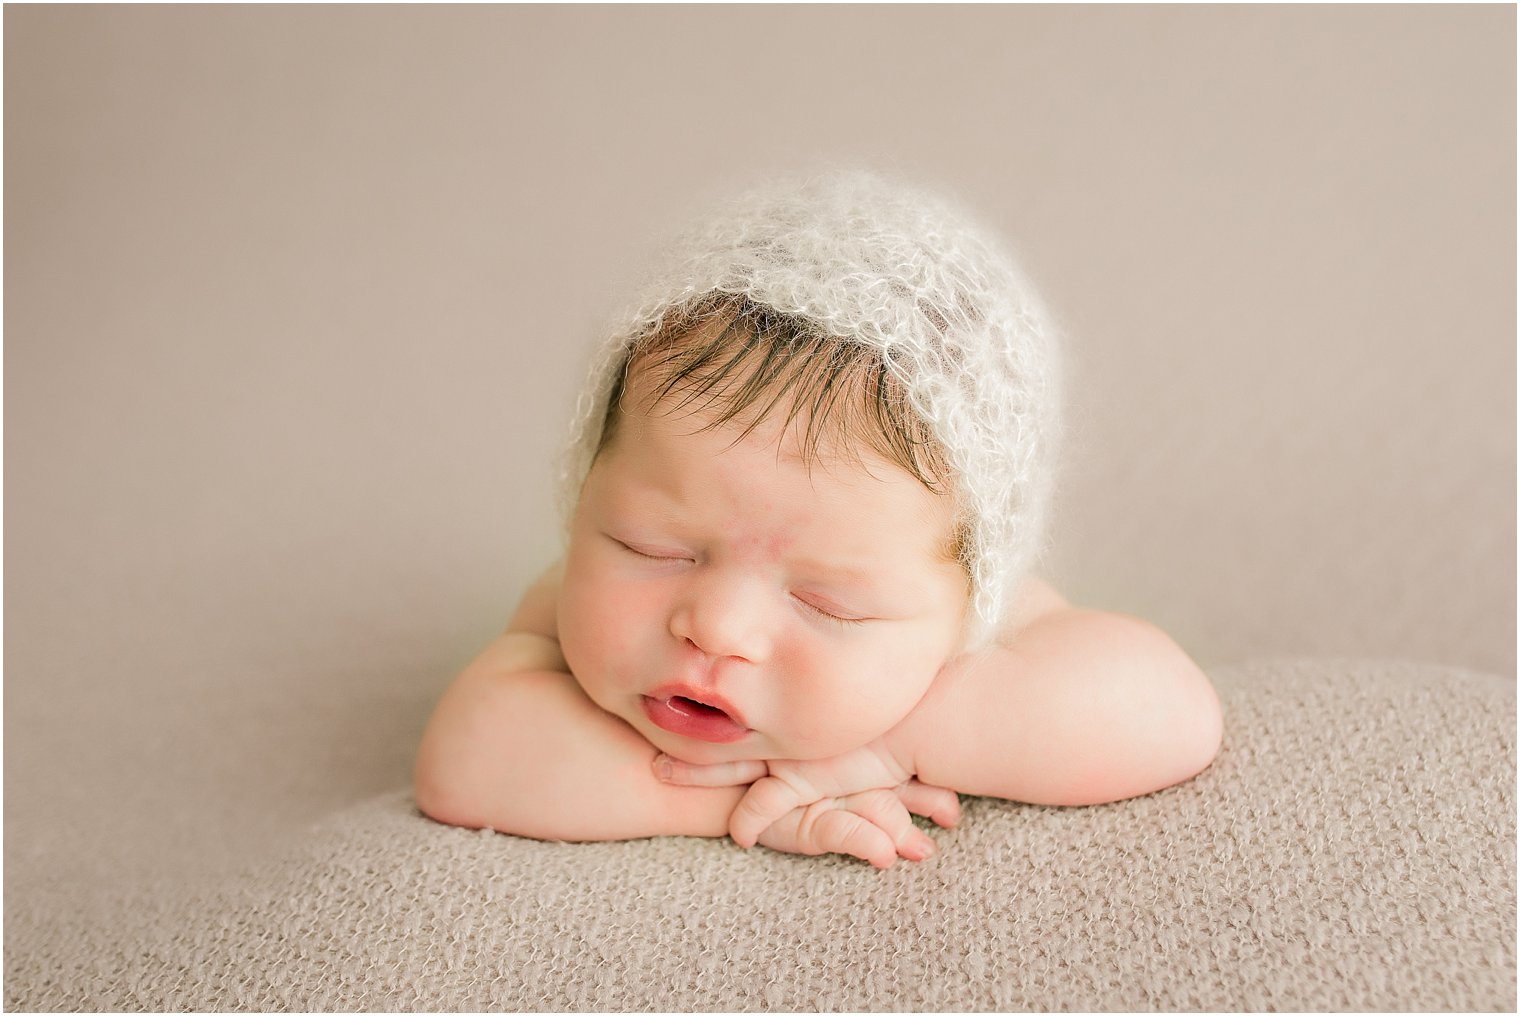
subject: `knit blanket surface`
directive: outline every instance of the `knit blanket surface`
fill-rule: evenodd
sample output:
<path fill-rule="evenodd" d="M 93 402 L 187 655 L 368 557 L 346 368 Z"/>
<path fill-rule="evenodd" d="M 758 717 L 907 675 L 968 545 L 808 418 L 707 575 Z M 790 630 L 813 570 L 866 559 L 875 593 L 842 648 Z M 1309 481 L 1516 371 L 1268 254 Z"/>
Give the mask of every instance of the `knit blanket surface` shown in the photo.
<path fill-rule="evenodd" d="M 552 843 L 440 826 L 419 815 L 403 789 L 358 804 L 323 821 L 259 864 L 147 896 L 128 891 L 85 912 L 61 914 L 6 896 L 5 1005 L 14 1010 L 537 1010 L 728 1011 L 871 1010 L 1515 1010 L 1515 702 L 1512 681 L 1452 668 L 1375 661 L 1261 661 L 1214 672 L 1226 710 L 1225 748 L 1214 766 L 1187 785 L 1119 804 L 1066 810 L 967 797 L 960 828 L 933 832 L 941 849 L 931 861 L 880 872 L 846 858 L 789 856 L 719 840 L 668 838 L 601 844 Z"/>

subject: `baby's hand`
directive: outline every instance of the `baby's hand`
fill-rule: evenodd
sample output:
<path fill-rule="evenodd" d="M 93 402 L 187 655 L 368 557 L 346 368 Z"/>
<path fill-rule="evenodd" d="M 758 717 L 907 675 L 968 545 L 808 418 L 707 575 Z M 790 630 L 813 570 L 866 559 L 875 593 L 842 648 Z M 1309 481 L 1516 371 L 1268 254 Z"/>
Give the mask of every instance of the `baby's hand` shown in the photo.
<path fill-rule="evenodd" d="M 913 825 L 909 812 L 927 817 L 946 828 L 959 820 L 959 801 L 955 792 L 918 783 L 880 742 L 829 759 L 802 761 L 779 760 L 693 765 L 662 755 L 655 760 L 656 773 L 666 782 L 692 786 L 731 786 L 754 783 L 730 818 L 730 835 L 745 848 L 759 842 L 774 849 L 810 854 L 837 852 L 859 857 L 879 867 L 889 866 L 899 856 L 919 861 L 933 852 L 933 842 Z"/>
<path fill-rule="evenodd" d="M 778 851 L 806 854 L 840 853 L 859 858 L 878 868 L 890 868 L 899 857 L 919 862 L 933 855 L 935 843 L 913 823 L 909 813 L 930 817 L 943 826 L 952 826 L 959 817 L 958 799 L 953 792 L 911 780 L 895 788 L 869 790 L 842 797 L 827 798 L 793 809 L 761 832 L 757 842 Z"/>

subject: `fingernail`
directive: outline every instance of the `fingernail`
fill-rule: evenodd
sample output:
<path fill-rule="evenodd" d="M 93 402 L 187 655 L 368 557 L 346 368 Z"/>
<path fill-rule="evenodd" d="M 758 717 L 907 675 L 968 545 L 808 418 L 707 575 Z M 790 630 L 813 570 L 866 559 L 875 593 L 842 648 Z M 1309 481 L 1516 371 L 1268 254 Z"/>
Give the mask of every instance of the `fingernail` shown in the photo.
<path fill-rule="evenodd" d="M 662 753 L 656 756 L 653 763 L 654 772 L 658 779 L 663 781 L 667 781 L 671 779 L 673 775 L 673 767 L 672 760 L 666 755 Z"/>

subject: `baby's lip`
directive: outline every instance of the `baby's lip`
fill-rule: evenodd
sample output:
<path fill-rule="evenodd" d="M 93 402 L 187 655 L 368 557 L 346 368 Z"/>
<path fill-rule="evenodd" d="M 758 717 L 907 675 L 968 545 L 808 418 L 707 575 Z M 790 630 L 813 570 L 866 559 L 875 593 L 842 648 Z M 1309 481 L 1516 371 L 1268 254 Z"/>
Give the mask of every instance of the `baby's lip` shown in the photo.
<path fill-rule="evenodd" d="M 710 742 L 727 743 L 739 740 L 750 732 L 742 716 L 726 699 L 708 690 L 681 684 L 671 684 L 662 686 L 641 697 L 641 704 L 647 717 L 656 725 L 670 732 Z"/>
<path fill-rule="evenodd" d="M 648 693 L 649 697 L 659 700 L 685 699 L 697 704 L 721 711 L 736 723 L 747 728 L 743 715 L 732 703 L 714 691 L 683 683 L 670 683 L 661 686 Z"/>

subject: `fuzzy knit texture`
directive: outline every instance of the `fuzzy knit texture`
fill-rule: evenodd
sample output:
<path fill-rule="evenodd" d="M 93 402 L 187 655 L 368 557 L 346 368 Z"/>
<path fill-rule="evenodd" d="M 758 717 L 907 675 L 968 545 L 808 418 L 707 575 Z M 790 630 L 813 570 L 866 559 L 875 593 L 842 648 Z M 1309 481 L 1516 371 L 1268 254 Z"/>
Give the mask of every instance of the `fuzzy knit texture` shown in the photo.
<path fill-rule="evenodd" d="M 597 447 L 606 406 L 633 348 L 675 314 L 714 294 L 734 295 L 771 311 L 801 319 L 827 334 L 863 345 L 879 355 L 904 388 L 912 408 L 929 424 L 952 469 L 958 521 L 969 535 L 965 554 L 974 596 L 967 642 L 974 647 L 989 639 L 1009 608 L 1013 591 L 1042 548 L 1059 422 L 1059 364 L 1054 333 L 1038 297 L 999 240 L 946 198 L 858 170 L 773 182 L 724 203 L 670 239 L 652 261 L 642 293 L 595 355 L 585 388 L 578 401 L 560 494 L 567 516 Z"/>
<path fill-rule="evenodd" d="M 404 790 L 372 799 L 313 827 L 282 853 L 235 876 L 102 901 L 89 913 L 6 897 L 5 1003 L 8 1009 L 645 1011 L 1026 1010 L 1515 1010 L 1515 700 L 1511 681 L 1459 669 L 1404 663 L 1302 660 L 1259 662 L 1214 672 L 1226 711 L 1226 742 L 1217 763 L 1194 781 L 1138 800 L 1067 810 L 967 797 L 961 827 L 933 833 L 941 849 L 932 861 L 879 873 L 856 861 L 741 850 L 729 841 L 673 838 L 599 844 L 560 844 L 440 826 L 418 815 Z"/>

